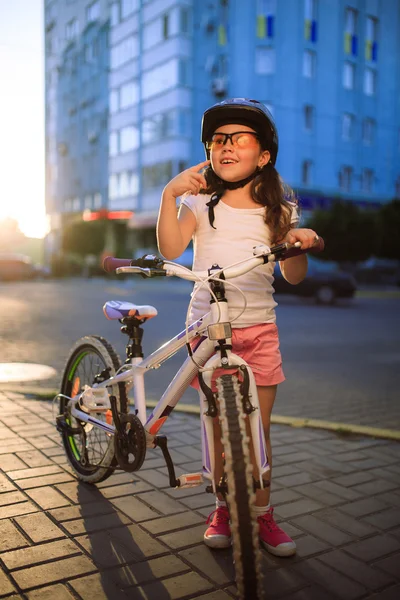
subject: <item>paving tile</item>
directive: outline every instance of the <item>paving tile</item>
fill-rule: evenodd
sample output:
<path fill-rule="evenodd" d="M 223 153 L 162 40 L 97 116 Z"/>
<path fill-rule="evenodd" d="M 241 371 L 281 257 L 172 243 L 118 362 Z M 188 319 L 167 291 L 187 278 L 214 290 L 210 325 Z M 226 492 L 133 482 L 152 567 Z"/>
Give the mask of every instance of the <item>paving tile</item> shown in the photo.
<path fill-rule="evenodd" d="M 363 521 L 368 523 L 375 527 L 379 528 L 383 530 L 388 530 L 400 526 L 400 508 L 396 508 L 394 509 L 390 509 L 377 514 L 364 517 Z"/>
<path fill-rule="evenodd" d="M 121 498 L 117 498 L 112 500 L 112 504 L 118 509 L 125 514 L 131 519 L 135 522 L 140 522 L 148 519 L 152 519 L 159 515 L 159 512 L 152 508 L 148 506 L 137 497 L 131 496 L 125 496 Z"/>
<path fill-rule="evenodd" d="M 29 497 L 40 506 L 43 510 L 47 510 L 65 506 L 68 506 L 70 503 L 67 499 L 54 488 L 50 486 L 43 487 L 35 488 L 28 490 L 26 492 Z"/>
<path fill-rule="evenodd" d="M 41 477 L 46 475 L 50 475 L 56 473 L 62 473 L 63 471 L 56 465 L 52 464 L 50 465 L 33 468 L 27 468 L 11 471 L 7 473 L 8 477 L 13 480 L 26 479 L 32 477 Z"/>
<path fill-rule="evenodd" d="M 171 575 L 175 573 L 181 573 L 189 571 L 190 567 L 186 564 L 178 557 L 172 554 L 168 554 L 161 557 L 135 563 L 116 569 L 110 570 L 110 576 L 113 580 L 121 589 L 125 589 L 137 585 L 160 579 Z"/>
<path fill-rule="evenodd" d="M 0 521 L 0 552 L 11 550 L 16 548 L 20 548 L 28 545 L 28 541 L 21 533 L 13 523 L 9 520 L 4 519 Z"/>
<path fill-rule="evenodd" d="M 115 512 L 108 515 L 96 516 L 64 522 L 63 527 L 73 536 L 88 532 L 111 529 L 125 526 L 130 521 L 125 515 Z"/>
<path fill-rule="evenodd" d="M 38 512 L 39 510 L 31 501 L 27 501 L 25 502 L 20 502 L 16 504 L 13 504 L 2 507 L 0 507 L 0 520 L 30 513 Z"/>
<path fill-rule="evenodd" d="M 112 580 L 110 572 L 104 572 L 101 574 L 97 573 L 90 576 L 80 578 L 70 581 L 70 585 L 82 600 L 131 600 L 132 598 L 131 594 L 127 594 L 118 588 Z M 145 596 L 141 596 L 141 600 L 144 600 Z"/>
<path fill-rule="evenodd" d="M 382 535 L 369 538 L 362 541 L 351 544 L 345 547 L 344 551 L 361 560 L 366 561 L 372 561 L 377 560 L 400 550 L 400 541 L 399 541 L 392 537 L 387 535 Z"/>
<path fill-rule="evenodd" d="M 393 583 L 393 578 L 384 573 L 377 568 L 375 568 L 351 557 L 347 554 L 340 550 L 335 551 L 323 554 L 318 557 L 318 560 L 322 562 L 371 590 L 376 590 L 387 586 Z M 379 568 L 379 562 L 375 565 Z M 400 558 L 397 555 L 397 560 Z"/>
<path fill-rule="evenodd" d="M 203 543 L 204 532 L 206 528 L 204 524 L 201 525 L 162 535 L 158 538 L 171 548 L 178 549 L 193 545 L 197 543 Z"/>
<path fill-rule="evenodd" d="M 348 514 L 356 518 L 364 517 L 364 516 L 381 511 L 388 508 L 388 504 L 381 500 L 374 498 L 367 497 L 363 499 L 342 505 L 339 510 Z"/>
<path fill-rule="evenodd" d="M 34 543 L 38 543 L 49 540 L 65 537 L 65 533 L 54 524 L 52 520 L 43 513 L 35 513 L 30 515 L 20 516 L 15 519 L 21 529 L 31 538 Z"/>
<path fill-rule="evenodd" d="M 35 477 L 18 480 L 18 486 L 23 489 L 26 489 L 38 487 L 42 487 L 47 485 L 51 485 L 64 482 L 71 481 L 74 479 L 69 473 L 63 471 L 63 472 L 53 474 L 45 476 L 39 477 Z"/>
<path fill-rule="evenodd" d="M 0 457 L 0 469 L 5 472 L 11 471 L 17 469 L 21 469 L 26 468 L 27 465 L 14 454 L 2 454 Z M 2 436 L 2 432 L 0 432 L 0 437 Z"/>
<path fill-rule="evenodd" d="M 152 490 L 138 495 L 137 498 L 144 502 L 162 514 L 167 515 L 171 515 L 176 514 L 180 512 L 184 512 L 186 508 L 183 504 L 173 499 L 157 490 Z"/>
<path fill-rule="evenodd" d="M 235 576 L 232 554 L 231 550 L 226 550 L 219 552 L 211 551 L 205 544 L 201 544 L 194 547 L 181 551 L 179 554 L 184 560 L 191 564 L 194 569 L 206 574 L 213 581 L 219 586 L 235 582 Z"/>
<path fill-rule="evenodd" d="M 148 521 L 142 522 L 142 527 L 151 533 L 156 535 L 169 532 L 192 525 L 200 523 L 204 523 L 204 518 L 193 512 L 186 511 L 177 515 L 170 515 L 166 517 L 162 517 Z"/>
<path fill-rule="evenodd" d="M 22 590 L 26 590 L 31 588 L 61 581 L 72 578 L 76 576 L 88 573 L 95 571 L 95 566 L 89 559 L 83 556 L 74 557 L 63 559 L 58 561 L 19 570 L 13 572 L 13 577 Z"/>
<path fill-rule="evenodd" d="M 15 492 L 7 492 L 0 494 L 0 507 L 18 503 L 23 502 L 27 500 L 26 495 L 21 492 L 17 491 L 13 491 Z"/>
<path fill-rule="evenodd" d="M 307 499 L 302 499 L 284 505 L 280 505 L 276 512 L 279 516 L 285 519 L 287 518 L 289 519 L 302 514 L 310 513 L 324 507 L 321 503 L 311 500 Z"/>
<path fill-rule="evenodd" d="M 115 507 L 109 502 L 105 500 L 86 504 L 69 506 L 49 510 L 49 514 L 57 521 L 61 522 L 83 518 L 93 517 L 97 515 L 114 514 L 117 512 Z"/>
<path fill-rule="evenodd" d="M 82 554 L 81 550 L 72 540 L 62 540 L 43 544 L 39 544 L 32 547 L 25 548 L 1 554 L 0 557 L 8 569 L 13 569 L 30 566 L 58 558 L 62 558 L 77 554 Z"/>
<path fill-rule="evenodd" d="M 296 560 L 307 558 L 313 556 L 330 549 L 330 545 L 326 542 L 318 539 L 311 535 L 303 535 L 295 540 L 297 549 L 295 559 Z"/>
<path fill-rule="evenodd" d="M 112 537 L 118 539 L 126 548 L 135 553 L 138 560 L 145 558 L 151 558 L 159 555 L 168 553 L 168 549 L 166 545 L 161 542 L 161 538 L 155 539 L 135 523 L 126 527 L 117 529 L 112 531 Z"/>
<path fill-rule="evenodd" d="M 13 584 L 7 576 L 1 569 L 0 572 L 0 597 L 5 596 L 12 593 L 16 591 L 16 590 Z M 10 600 L 12 599 L 7 599 Z"/>
<path fill-rule="evenodd" d="M 144 593 L 144 596 L 138 595 L 137 598 L 157 598 L 157 600 L 178 600 L 192 594 L 208 590 L 213 587 L 211 583 L 195 572 L 184 574 L 171 578 L 161 580 L 157 582 L 146 584 L 136 591 L 139 594 Z M 129 593 L 134 595 L 134 587 Z"/>
<path fill-rule="evenodd" d="M 292 523 L 296 526 L 313 535 L 334 546 L 339 546 L 343 544 L 349 543 L 354 540 L 354 538 L 316 517 L 312 515 L 308 515 L 299 517 L 292 519 Z"/>
<path fill-rule="evenodd" d="M 63 584 L 57 584 L 38 589 L 31 592 L 27 594 L 28 600 L 74 600 L 75 598 Z"/>
<path fill-rule="evenodd" d="M 363 597 L 366 593 L 366 588 L 362 585 L 353 581 L 347 577 L 332 569 L 315 558 L 312 558 L 292 566 L 294 570 L 308 580 L 315 583 L 342 600 L 355 600 Z"/>
<path fill-rule="evenodd" d="M 142 481 L 137 481 L 105 488 L 100 490 L 100 492 L 104 498 L 108 498 L 109 499 L 114 498 L 141 493 L 142 492 L 153 489 L 152 485 L 146 482 Z"/>
<path fill-rule="evenodd" d="M 16 487 L 4 474 L 0 473 L 0 493 L 8 492 L 10 491 L 14 491 L 17 489 Z"/>
<path fill-rule="evenodd" d="M 384 572 L 389 574 L 396 578 L 396 579 L 400 579 L 400 554 L 397 553 L 393 555 L 381 560 L 374 563 L 373 566 L 384 571 Z"/>

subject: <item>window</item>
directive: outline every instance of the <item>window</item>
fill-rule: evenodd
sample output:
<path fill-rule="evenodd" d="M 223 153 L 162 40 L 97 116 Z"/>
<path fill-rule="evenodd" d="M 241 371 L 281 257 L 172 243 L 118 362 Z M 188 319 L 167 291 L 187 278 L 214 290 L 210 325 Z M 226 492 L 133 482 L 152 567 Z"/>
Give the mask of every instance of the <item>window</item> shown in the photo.
<path fill-rule="evenodd" d="M 180 32 L 184 34 L 188 34 L 189 33 L 190 21 L 190 15 L 189 8 L 184 7 L 180 7 Z"/>
<path fill-rule="evenodd" d="M 373 191 L 374 171 L 370 169 L 363 169 L 361 179 L 361 190 L 364 192 L 371 192 Z"/>
<path fill-rule="evenodd" d="M 184 69 L 182 68 L 180 60 L 175 58 L 168 61 L 154 68 L 143 73 L 142 80 L 142 99 L 145 100 L 168 89 L 175 87 L 180 83 L 180 77 L 182 77 Z"/>
<path fill-rule="evenodd" d="M 378 19 L 374 17 L 367 16 L 366 22 L 366 26 L 365 57 L 367 61 L 377 61 L 378 39 Z"/>
<path fill-rule="evenodd" d="M 137 127 L 133 126 L 128 126 L 121 129 L 120 132 L 120 149 L 121 153 L 127 152 L 138 148 L 139 144 L 139 132 Z"/>
<path fill-rule="evenodd" d="M 109 138 L 109 156 L 113 157 L 117 155 L 119 150 L 119 139 L 118 132 L 115 131 L 110 133 Z"/>
<path fill-rule="evenodd" d="M 113 26 L 117 25 L 120 21 L 121 16 L 120 9 L 120 2 L 114 2 L 111 6 L 111 13 L 110 11 L 111 19 L 111 26 Z"/>
<path fill-rule="evenodd" d="M 84 199 L 84 209 L 90 209 L 92 206 L 92 196 L 90 195 L 86 195 Z"/>
<path fill-rule="evenodd" d="M 115 46 L 111 48 L 111 67 L 114 69 L 128 62 L 139 55 L 139 43 L 137 35 L 131 35 L 125 39 L 121 42 Z"/>
<path fill-rule="evenodd" d="M 364 93 L 369 96 L 375 95 L 376 91 L 376 82 L 377 78 L 375 70 L 367 67 L 364 72 Z"/>
<path fill-rule="evenodd" d="M 101 208 L 102 204 L 102 197 L 101 193 L 98 192 L 94 194 L 93 203 L 94 208 Z"/>
<path fill-rule="evenodd" d="M 363 122 L 362 129 L 362 137 L 363 143 L 367 145 L 371 145 L 374 141 L 375 133 L 375 129 L 376 123 L 373 119 L 369 118 L 365 118 Z"/>
<path fill-rule="evenodd" d="M 276 9 L 276 0 L 257 0 L 257 11 L 256 32 L 258 38 L 272 38 L 274 35 L 274 24 Z"/>
<path fill-rule="evenodd" d="M 346 112 L 343 116 L 342 121 L 342 139 L 347 141 L 352 139 L 353 137 L 354 131 L 354 125 L 355 119 L 354 115 L 347 113 Z"/>
<path fill-rule="evenodd" d="M 98 19 L 99 19 L 100 15 L 100 4 L 99 0 L 97 0 L 86 7 L 86 22 L 89 23 Z"/>
<path fill-rule="evenodd" d="M 339 187 L 344 191 L 351 191 L 352 182 L 353 174 L 353 168 L 349 166 L 343 166 L 340 172 L 339 173 Z"/>
<path fill-rule="evenodd" d="M 395 184 L 395 197 L 396 199 L 400 199 L 400 176 L 398 176 L 396 181 Z"/>
<path fill-rule="evenodd" d="M 163 27 L 163 38 L 164 40 L 168 39 L 169 35 L 169 16 L 168 14 L 164 14 L 162 19 Z"/>
<path fill-rule="evenodd" d="M 304 0 L 304 36 L 306 40 L 313 42 L 317 42 L 317 0 Z"/>
<path fill-rule="evenodd" d="M 109 100 L 109 111 L 111 114 L 117 112 L 119 109 L 119 91 L 118 89 L 114 89 L 110 91 Z"/>
<path fill-rule="evenodd" d="M 146 190 L 154 188 L 163 186 L 172 178 L 173 174 L 172 161 L 166 161 L 168 162 L 161 163 L 151 166 L 144 167 L 142 170 L 143 182 L 143 189 Z"/>
<path fill-rule="evenodd" d="M 354 89 L 355 85 L 355 65 L 352 63 L 348 61 L 347 60 L 344 64 L 343 71 L 343 87 L 346 89 Z"/>
<path fill-rule="evenodd" d="M 307 131 L 312 131 L 314 124 L 314 107 L 310 105 L 305 105 L 304 108 L 304 126 Z"/>
<path fill-rule="evenodd" d="M 124 19 L 139 9 L 139 0 L 121 0 L 121 18 Z"/>
<path fill-rule="evenodd" d="M 271 47 L 256 47 L 256 61 L 255 70 L 257 74 L 270 74 L 275 72 L 275 49 Z"/>
<path fill-rule="evenodd" d="M 139 89 L 137 81 L 133 81 L 125 84 L 121 86 L 120 91 L 120 109 L 124 109 L 130 106 L 137 104 L 139 100 Z"/>
<path fill-rule="evenodd" d="M 78 34 L 78 20 L 75 18 L 71 20 L 66 24 L 66 37 L 67 41 L 70 41 L 75 38 Z"/>
<path fill-rule="evenodd" d="M 357 18 L 358 14 L 356 10 L 352 8 L 346 8 L 345 15 L 345 23 L 344 46 L 344 50 L 346 54 L 350 54 L 356 56 L 358 51 L 357 28 Z"/>
<path fill-rule="evenodd" d="M 312 181 L 312 170 L 313 162 L 309 160 L 305 160 L 302 164 L 302 184 L 307 186 L 311 185 Z"/>
<path fill-rule="evenodd" d="M 311 78 L 315 77 L 316 71 L 316 53 L 309 50 L 305 50 L 303 54 L 303 76 L 307 78 Z"/>
<path fill-rule="evenodd" d="M 181 113 L 186 115 L 188 111 L 179 111 L 175 109 L 164 113 L 159 113 L 151 117 L 144 120 L 142 124 L 142 137 L 143 143 L 151 143 L 171 137 L 180 133 L 180 121 Z"/>

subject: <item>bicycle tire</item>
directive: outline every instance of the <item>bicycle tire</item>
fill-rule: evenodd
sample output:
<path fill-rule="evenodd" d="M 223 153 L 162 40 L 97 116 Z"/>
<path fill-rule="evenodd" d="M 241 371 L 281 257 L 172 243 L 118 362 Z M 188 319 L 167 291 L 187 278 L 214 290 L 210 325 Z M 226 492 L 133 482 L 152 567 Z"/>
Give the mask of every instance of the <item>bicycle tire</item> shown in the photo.
<path fill-rule="evenodd" d="M 111 344 L 101 336 L 87 336 L 78 340 L 72 348 L 66 362 L 62 378 L 60 393 L 68 397 L 75 396 L 86 385 L 92 386 L 94 382 L 94 376 L 103 370 L 109 368 L 109 376 L 114 375 L 120 366 L 120 359 Z M 81 434 L 72 435 L 66 431 L 62 431 L 61 435 L 62 441 L 67 458 L 77 478 L 87 483 L 98 483 L 109 477 L 114 471 L 118 464 L 115 457 L 114 443 L 113 436 L 87 423 L 84 427 L 86 433 L 88 464 L 82 464 L 82 447 Z M 118 413 L 127 413 L 127 396 L 124 382 L 107 387 L 110 393 L 116 397 Z M 66 414 L 68 399 L 61 396 L 59 405 L 60 413 L 65 415 L 68 424 L 74 427 L 71 416 Z M 110 414 L 99 413 L 94 416 L 111 424 L 113 419 Z M 102 442 L 100 452 L 96 451 L 93 447 L 95 441 Z M 89 367 L 85 368 L 85 364 L 89 359 Z"/>
<path fill-rule="evenodd" d="M 225 474 L 228 490 L 227 499 L 230 515 L 233 553 L 239 597 L 245 600 L 258 600 L 262 598 L 261 553 L 258 536 L 258 525 L 256 519 L 252 517 L 251 508 L 255 500 L 252 473 L 253 469 L 250 458 L 249 438 L 246 429 L 246 416 L 243 411 L 239 380 L 233 375 L 223 375 L 216 380 L 220 410 L 220 419 L 225 460 Z"/>

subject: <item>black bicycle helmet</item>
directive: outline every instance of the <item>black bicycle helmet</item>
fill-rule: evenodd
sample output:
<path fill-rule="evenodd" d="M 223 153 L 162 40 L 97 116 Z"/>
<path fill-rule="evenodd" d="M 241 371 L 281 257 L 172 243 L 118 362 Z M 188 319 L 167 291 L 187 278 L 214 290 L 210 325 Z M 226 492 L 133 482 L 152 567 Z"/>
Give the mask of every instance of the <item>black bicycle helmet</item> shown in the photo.
<path fill-rule="evenodd" d="M 227 124 L 236 123 L 246 125 L 257 131 L 262 147 L 270 152 L 271 157 L 270 162 L 275 166 L 278 150 L 278 135 L 275 123 L 271 114 L 264 104 L 256 100 L 241 98 L 231 98 L 218 103 L 206 110 L 203 116 L 201 131 L 201 140 L 204 145 L 208 142 L 218 127 Z M 206 154 L 208 160 L 210 153 L 206 147 Z"/>

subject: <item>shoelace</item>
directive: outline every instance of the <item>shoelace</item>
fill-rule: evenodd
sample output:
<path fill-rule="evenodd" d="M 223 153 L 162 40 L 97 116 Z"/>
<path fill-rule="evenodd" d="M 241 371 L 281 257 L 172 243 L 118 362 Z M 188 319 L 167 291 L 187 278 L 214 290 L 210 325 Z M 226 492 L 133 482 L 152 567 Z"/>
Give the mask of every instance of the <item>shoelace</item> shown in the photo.
<path fill-rule="evenodd" d="M 216 514 L 216 523 L 225 523 L 229 522 L 229 516 L 228 509 L 224 507 L 215 510 L 209 515 L 207 519 L 206 524 L 209 524 L 214 514 Z"/>
<path fill-rule="evenodd" d="M 265 526 L 269 527 L 268 528 L 271 532 L 276 531 L 280 529 L 279 527 L 274 520 L 273 515 L 273 510 L 272 508 L 271 512 L 267 512 L 267 513 L 258 517 L 258 520 L 261 520 Z"/>

